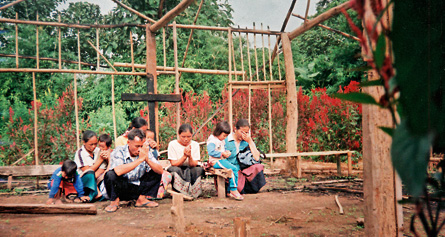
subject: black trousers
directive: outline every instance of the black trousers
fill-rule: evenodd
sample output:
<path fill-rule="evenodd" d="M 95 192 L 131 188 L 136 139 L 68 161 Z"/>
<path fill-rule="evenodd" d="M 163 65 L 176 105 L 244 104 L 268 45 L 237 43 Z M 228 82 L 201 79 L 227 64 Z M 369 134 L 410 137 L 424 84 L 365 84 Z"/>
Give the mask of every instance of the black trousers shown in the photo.
<path fill-rule="evenodd" d="M 131 184 L 128 179 L 122 176 L 118 176 L 114 170 L 109 170 L 105 175 L 104 180 L 107 193 L 111 201 L 115 201 L 118 197 L 121 200 L 133 200 L 138 199 L 140 195 L 156 197 L 159 188 L 162 175 L 155 172 L 151 170 L 143 175 L 140 179 L 140 185 Z"/>

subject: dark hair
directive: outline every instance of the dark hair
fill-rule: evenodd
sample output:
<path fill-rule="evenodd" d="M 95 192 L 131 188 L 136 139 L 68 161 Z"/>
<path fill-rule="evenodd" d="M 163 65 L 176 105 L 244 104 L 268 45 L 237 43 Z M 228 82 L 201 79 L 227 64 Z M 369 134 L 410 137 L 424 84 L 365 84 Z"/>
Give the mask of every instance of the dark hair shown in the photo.
<path fill-rule="evenodd" d="M 225 121 L 218 122 L 213 133 L 214 136 L 218 136 L 223 133 L 228 134 L 230 134 L 231 130 L 229 123 Z"/>
<path fill-rule="evenodd" d="M 235 124 L 236 129 L 240 129 L 242 127 L 247 127 L 251 128 L 250 127 L 248 120 L 244 119 L 241 119 L 237 121 L 236 126 Z"/>
<path fill-rule="evenodd" d="M 187 132 L 187 131 L 191 133 L 193 133 L 192 130 L 192 128 L 190 124 L 182 124 L 179 128 L 178 130 L 178 134 L 182 134 L 183 132 Z"/>
<path fill-rule="evenodd" d="M 129 128 L 134 128 L 138 129 L 144 126 L 148 126 L 148 124 L 146 120 L 144 118 L 140 117 L 137 117 L 132 120 Z"/>
<path fill-rule="evenodd" d="M 77 169 L 77 166 L 75 162 L 71 160 L 65 160 L 62 165 L 61 170 L 62 171 L 64 171 L 67 177 L 71 178 L 74 177 L 75 174 Z"/>
<path fill-rule="evenodd" d="M 92 137 L 97 137 L 97 134 L 93 131 L 89 130 L 85 130 L 87 131 L 84 131 L 82 138 L 82 139 L 84 142 L 88 142 Z"/>
<path fill-rule="evenodd" d="M 105 142 L 106 146 L 109 147 L 112 145 L 112 141 L 113 142 L 111 137 L 107 134 L 103 134 L 101 135 L 100 135 L 98 139 L 100 143 L 101 142 Z"/>
<path fill-rule="evenodd" d="M 146 137 L 143 131 L 139 129 L 135 129 L 131 130 L 128 134 L 128 140 L 134 141 L 133 140 L 136 138 L 134 137 L 138 137 L 142 140 L 144 140 Z"/>

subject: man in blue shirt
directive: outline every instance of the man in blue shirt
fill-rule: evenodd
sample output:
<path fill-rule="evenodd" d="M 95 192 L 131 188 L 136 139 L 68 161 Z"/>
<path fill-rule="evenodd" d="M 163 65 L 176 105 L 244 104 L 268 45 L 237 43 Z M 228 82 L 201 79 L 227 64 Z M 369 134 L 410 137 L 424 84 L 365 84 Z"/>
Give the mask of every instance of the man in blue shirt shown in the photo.
<path fill-rule="evenodd" d="M 105 209 L 108 212 L 115 212 L 119 207 L 119 200 L 136 200 L 135 207 L 157 207 L 158 203 L 147 200 L 146 196 L 156 196 L 160 184 L 161 176 L 163 172 L 162 167 L 150 151 L 149 143 L 145 143 L 145 133 L 138 129 L 134 129 L 128 133 L 128 141 L 126 145 L 118 147 L 111 153 L 111 159 L 110 170 L 106 173 L 104 181 L 107 192 L 111 202 Z"/>

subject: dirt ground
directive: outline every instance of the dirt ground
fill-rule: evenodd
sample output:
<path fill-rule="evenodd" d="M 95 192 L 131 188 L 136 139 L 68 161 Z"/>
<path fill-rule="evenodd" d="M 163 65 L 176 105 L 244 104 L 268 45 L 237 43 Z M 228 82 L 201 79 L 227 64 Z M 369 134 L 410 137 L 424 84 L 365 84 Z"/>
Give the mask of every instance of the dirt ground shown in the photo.
<path fill-rule="evenodd" d="M 267 177 L 268 183 L 260 193 L 245 195 L 245 201 L 237 201 L 230 199 L 218 199 L 213 184 L 213 179 L 207 179 L 204 183 L 204 195 L 196 200 L 183 202 L 187 236 L 234 236 L 234 217 L 245 217 L 250 218 L 250 236 L 364 236 L 364 227 L 356 224 L 357 218 L 363 217 L 363 195 L 340 192 L 324 191 L 305 191 L 300 188 L 314 180 L 314 176 L 299 180 L 277 176 Z M 0 214 L 0 236 L 124 236 L 176 236 L 170 210 L 172 203 L 171 197 L 160 201 L 159 208 L 136 208 L 122 201 L 120 209 L 115 213 L 105 213 L 104 208 L 108 205 L 108 201 L 95 203 L 98 210 L 97 215 L 62 215 L 40 214 Z M 36 194 L 34 195 L 0 195 L 0 203 L 45 203 L 48 194 Z M 339 214 L 339 210 L 335 202 L 335 195 L 339 195 L 339 200 L 344 210 L 344 215 Z M 409 222 L 409 215 L 404 221 Z M 404 208 L 405 211 L 413 210 Z"/>

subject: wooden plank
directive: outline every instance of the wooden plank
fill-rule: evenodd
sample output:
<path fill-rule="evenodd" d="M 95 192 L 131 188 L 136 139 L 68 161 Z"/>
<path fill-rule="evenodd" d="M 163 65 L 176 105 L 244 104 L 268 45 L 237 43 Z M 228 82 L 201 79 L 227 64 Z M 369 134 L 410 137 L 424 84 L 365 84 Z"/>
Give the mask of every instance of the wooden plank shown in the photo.
<path fill-rule="evenodd" d="M 218 198 L 222 199 L 226 197 L 225 180 L 225 178 L 221 176 L 217 176 L 217 184 L 218 188 L 217 193 L 218 191 Z"/>
<path fill-rule="evenodd" d="M 156 32 L 157 31 L 161 28 L 168 24 L 168 22 L 185 10 L 188 6 L 194 2 L 194 0 L 182 0 L 178 5 L 168 12 L 160 19 L 150 27 L 150 31 L 152 32 Z"/>
<path fill-rule="evenodd" d="M 45 176 L 52 175 L 55 170 L 61 166 L 59 165 L 36 165 L 34 166 L 0 166 L 0 175 L 4 176 L 8 176 L 11 175 L 16 177 L 19 176 Z"/>
<path fill-rule="evenodd" d="M 67 204 L 57 205 L 35 204 L 0 204 L 0 213 L 12 213 L 16 214 L 20 213 L 33 214 L 78 214 L 97 215 L 97 210 L 95 204 Z"/>
<path fill-rule="evenodd" d="M 211 168 L 209 172 L 210 174 L 220 176 L 226 179 L 231 178 L 232 176 L 233 171 L 230 169 L 217 169 Z"/>
<path fill-rule="evenodd" d="M 122 100 L 125 101 L 139 101 L 158 102 L 181 102 L 181 95 L 179 94 L 143 94 L 133 93 L 135 94 L 129 93 L 123 93 L 122 96 Z"/>

